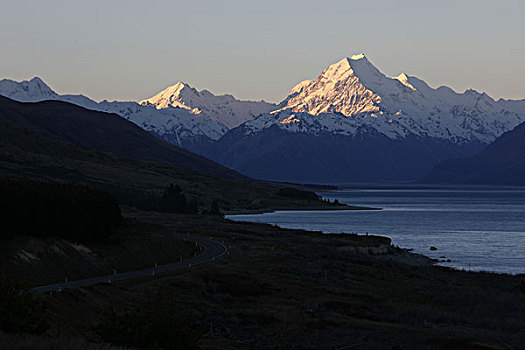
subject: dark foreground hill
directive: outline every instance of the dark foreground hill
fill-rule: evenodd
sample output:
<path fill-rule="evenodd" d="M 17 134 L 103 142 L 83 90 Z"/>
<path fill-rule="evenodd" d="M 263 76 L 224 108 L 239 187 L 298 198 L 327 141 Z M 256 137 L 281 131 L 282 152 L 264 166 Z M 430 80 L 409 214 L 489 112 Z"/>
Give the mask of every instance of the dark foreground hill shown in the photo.
<path fill-rule="evenodd" d="M 213 201 L 218 201 L 221 210 L 234 210 L 259 209 L 277 207 L 296 207 L 326 204 L 301 199 L 279 196 L 279 190 L 283 185 L 246 179 L 228 179 L 209 175 L 173 165 L 117 156 L 111 153 L 57 141 L 48 136 L 0 120 L 0 177 L 9 177 L 73 183 L 86 185 L 114 193 L 121 204 L 133 205 L 152 196 L 160 196 L 170 183 L 178 184 L 188 200 L 198 202 L 199 206 L 209 208 Z"/>
<path fill-rule="evenodd" d="M 463 184 L 501 185 L 520 186 L 525 186 L 525 123 L 518 126 L 514 129 L 504 134 L 478 154 L 468 158 L 447 160 L 440 163 L 429 174 L 418 181 L 424 183 Z"/>
<path fill-rule="evenodd" d="M 58 101 L 46 101 L 35 103 L 22 103 L 0 96 L 0 121 L 45 135 L 57 141 L 109 152 L 121 156 L 170 164 L 223 178 L 244 178 L 244 176 L 205 158 L 161 140 L 134 124 L 117 115 L 85 109 L 76 105 Z"/>

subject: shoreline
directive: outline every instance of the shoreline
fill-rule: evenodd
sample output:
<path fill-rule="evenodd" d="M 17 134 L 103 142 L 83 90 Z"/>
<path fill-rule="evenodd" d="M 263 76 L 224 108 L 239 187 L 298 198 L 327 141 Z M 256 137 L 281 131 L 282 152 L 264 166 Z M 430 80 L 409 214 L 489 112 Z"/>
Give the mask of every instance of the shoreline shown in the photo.
<path fill-rule="evenodd" d="M 392 243 L 391 247 L 407 253 L 413 257 L 430 261 L 433 266 L 450 269 L 455 271 L 479 273 L 485 273 L 510 276 L 516 276 L 525 275 L 524 273 L 518 273 L 483 270 L 473 270 L 462 267 L 457 267 L 445 265 L 450 261 L 432 257 L 423 252 L 415 252 L 413 248 L 409 248 L 398 246 L 394 246 Z M 350 206 L 351 208 L 346 207 L 336 209 L 323 207 L 323 209 L 301 208 L 292 209 L 288 208 L 280 208 L 252 210 L 238 211 L 233 211 L 225 214 L 225 219 L 237 222 L 246 222 L 260 224 L 265 224 L 267 223 L 252 221 L 237 221 L 233 218 L 226 218 L 226 215 L 234 216 L 241 215 L 257 215 L 267 213 L 272 213 L 278 211 L 324 211 L 361 210 L 382 210 L 382 208 L 360 207 L 354 207 Z M 283 227 L 276 225 L 281 229 L 299 231 L 306 231 L 314 233 L 320 233 L 323 235 L 342 234 L 347 235 L 356 235 L 365 237 L 365 235 L 351 232 L 330 233 L 319 230 L 313 231 L 302 229 L 295 229 Z M 384 235 L 372 235 L 375 236 L 391 239 L 391 237 Z M 406 256 L 407 260 L 412 260 L 407 257 Z M 407 263 L 406 259 L 404 262 Z"/>
<path fill-rule="evenodd" d="M 279 207 L 256 209 L 243 209 L 227 211 L 224 212 L 224 215 L 254 215 L 259 214 L 272 213 L 278 211 L 338 211 L 371 210 L 383 210 L 383 208 L 370 207 L 358 206 L 344 205 L 339 206 L 329 207 L 326 206 L 298 207 Z"/>
<path fill-rule="evenodd" d="M 525 190 L 525 186 L 509 185 L 476 185 L 454 184 L 444 184 L 404 183 L 342 183 L 337 184 L 338 188 L 337 190 L 316 190 L 317 193 L 326 193 L 353 190 L 440 190 L 463 191 L 521 191 Z"/>
<path fill-rule="evenodd" d="M 418 265 L 425 262 L 425 261 L 433 266 L 439 266 L 456 270 L 456 269 L 447 266 L 437 265 L 440 261 L 427 255 L 422 253 L 414 252 L 413 248 L 409 248 L 394 246 L 391 237 L 384 235 L 367 235 L 349 232 L 329 233 L 318 230 L 315 231 L 302 229 L 294 229 L 283 227 L 276 225 L 279 229 L 287 230 L 291 230 L 295 232 L 304 231 L 311 233 L 315 233 L 323 235 L 345 235 L 361 237 L 377 237 L 383 239 L 387 239 L 390 241 L 390 245 L 389 249 L 396 250 L 403 253 L 393 257 L 392 261 L 402 262 L 409 265 Z M 336 209 L 323 207 L 323 209 L 301 208 L 292 209 L 288 208 L 279 209 L 277 208 L 269 209 L 247 210 L 232 211 L 228 213 L 225 213 L 225 219 L 238 223 L 246 222 L 250 223 L 268 225 L 266 223 L 251 221 L 237 221 L 233 219 L 226 218 L 226 215 L 234 216 L 241 215 L 257 215 L 266 213 L 270 213 L 278 211 L 328 211 L 332 210 L 336 211 L 349 210 L 382 210 L 382 208 L 375 208 L 351 206 L 344 205 L 346 206 Z"/>

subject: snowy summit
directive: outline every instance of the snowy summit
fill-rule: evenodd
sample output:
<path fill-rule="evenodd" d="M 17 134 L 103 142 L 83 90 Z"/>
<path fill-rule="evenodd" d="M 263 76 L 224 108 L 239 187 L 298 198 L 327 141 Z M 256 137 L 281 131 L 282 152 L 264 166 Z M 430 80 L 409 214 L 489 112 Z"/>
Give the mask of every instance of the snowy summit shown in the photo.
<path fill-rule="evenodd" d="M 269 112 L 275 108 L 275 105 L 262 101 L 258 102 L 252 101 L 243 101 L 235 99 L 232 95 L 215 95 L 207 90 L 203 90 L 199 91 L 185 83 L 179 82 L 174 85 L 169 87 L 150 98 L 139 102 L 143 105 L 148 106 L 153 106 L 158 109 L 175 108 L 180 108 L 185 109 L 194 114 L 198 114 L 202 113 L 208 116 L 213 120 L 223 124 L 230 128 L 235 127 L 248 120 L 252 119 L 260 114 Z"/>
<path fill-rule="evenodd" d="M 413 135 L 464 142 L 476 140 L 483 143 L 488 143 L 525 120 L 525 101 L 495 101 L 487 95 L 471 90 L 462 93 L 458 93 L 449 88 L 443 87 L 436 89 L 430 87 L 423 81 L 403 73 L 396 77 L 387 77 L 381 72 L 361 53 L 341 60 L 327 67 L 316 79 L 303 81 L 292 88 L 288 96 L 272 114 L 272 118 L 262 116 L 246 124 L 247 128 L 253 132 L 274 124 L 291 131 L 309 132 L 308 125 L 314 122 L 305 120 L 316 115 L 315 128 L 309 131 L 316 134 L 319 129 L 329 132 L 349 135 L 354 134 L 358 128 L 365 125 L 390 138 L 398 139 Z M 300 113 L 290 119 L 290 113 Z M 282 116 L 273 121 L 276 115 Z M 295 123 L 288 123 L 293 119 Z"/>

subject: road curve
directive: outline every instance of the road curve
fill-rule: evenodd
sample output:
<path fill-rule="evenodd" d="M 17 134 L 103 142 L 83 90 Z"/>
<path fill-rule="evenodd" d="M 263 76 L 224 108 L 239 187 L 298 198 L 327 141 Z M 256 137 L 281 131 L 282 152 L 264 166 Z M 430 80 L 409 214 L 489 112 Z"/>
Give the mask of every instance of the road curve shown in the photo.
<path fill-rule="evenodd" d="M 125 280 L 142 276 L 151 276 L 160 273 L 190 268 L 195 265 L 201 264 L 212 261 L 222 256 L 227 253 L 228 249 L 223 243 L 209 239 L 188 235 L 181 235 L 175 234 L 174 236 L 184 240 L 194 242 L 204 248 L 203 252 L 199 255 L 195 257 L 175 263 L 150 268 L 115 274 L 74 281 L 53 284 L 32 288 L 31 291 L 37 294 L 41 294 L 54 291 L 61 291 L 67 289 L 74 289 L 93 285 L 101 283 L 108 283 Z"/>

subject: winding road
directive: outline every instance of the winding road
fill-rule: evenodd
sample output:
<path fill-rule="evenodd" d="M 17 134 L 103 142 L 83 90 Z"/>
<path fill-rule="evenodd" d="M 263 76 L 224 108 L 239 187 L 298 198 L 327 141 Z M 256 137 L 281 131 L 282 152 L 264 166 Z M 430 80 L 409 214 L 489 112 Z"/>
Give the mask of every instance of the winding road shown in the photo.
<path fill-rule="evenodd" d="M 195 265 L 206 263 L 214 260 L 222 256 L 228 252 L 228 248 L 223 243 L 209 239 L 188 235 L 182 235 L 174 234 L 175 237 L 188 241 L 194 242 L 203 248 L 203 252 L 199 255 L 195 257 L 175 263 L 144 269 L 109 275 L 74 281 L 58 283 L 49 285 L 32 288 L 31 291 L 37 294 L 41 294 L 56 291 L 62 291 L 66 289 L 74 289 L 93 285 L 101 283 L 108 283 L 130 279 L 143 276 L 152 276 L 158 273 L 168 272 L 178 270 L 190 268 Z"/>

